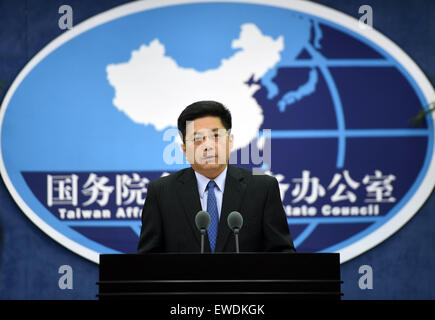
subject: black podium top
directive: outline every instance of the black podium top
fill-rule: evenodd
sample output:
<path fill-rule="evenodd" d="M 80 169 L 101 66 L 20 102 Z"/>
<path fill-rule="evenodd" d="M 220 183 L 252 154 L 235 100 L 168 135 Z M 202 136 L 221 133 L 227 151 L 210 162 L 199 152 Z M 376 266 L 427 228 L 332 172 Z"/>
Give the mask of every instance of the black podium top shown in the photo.
<path fill-rule="evenodd" d="M 186 280 L 191 279 L 256 279 L 260 278 L 269 279 L 289 279 L 340 280 L 340 265 L 338 253 L 243 253 L 236 254 L 232 253 L 208 253 L 202 254 L 180 253 L 155 253 L 146 255 L 125 254 L 121 255 L 113 254 L 100 255 L 100 281 L 117 279 L 122 280 L 146 280 L 171 279 L 175 280 L 182 279 Z"/>

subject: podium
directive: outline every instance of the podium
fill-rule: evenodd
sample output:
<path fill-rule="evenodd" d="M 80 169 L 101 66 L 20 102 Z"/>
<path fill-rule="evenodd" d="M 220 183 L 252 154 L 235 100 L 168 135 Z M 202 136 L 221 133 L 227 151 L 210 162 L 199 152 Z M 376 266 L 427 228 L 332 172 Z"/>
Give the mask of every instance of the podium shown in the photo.
<path fill-rule="evenodd" d="M 341 300 L 341 288 L 339 253 L 333 253 L 207 253 L 203 254 L 179 253 L 152 253 L 143 255 L 127 254 L 110 254 L 100 255 L 99 274 L 99 291 L 97 295 L 100 300 L 115 299 L 144 299 L 150 301 L 175 301 L 179 302 L 200 301 L 214 301 L 225 298 L 249 300 L 260 300 L 316 299 Z"/>

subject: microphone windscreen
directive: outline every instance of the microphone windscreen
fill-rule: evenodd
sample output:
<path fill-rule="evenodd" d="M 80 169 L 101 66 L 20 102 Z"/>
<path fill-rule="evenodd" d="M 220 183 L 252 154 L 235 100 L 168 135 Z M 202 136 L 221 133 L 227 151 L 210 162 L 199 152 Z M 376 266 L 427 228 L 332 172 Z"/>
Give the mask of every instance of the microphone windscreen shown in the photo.
<path fill-rule="evenodd" d="M 237 211 L 233 211 L 228 215 L 227 222 L 230 229 L 233 230 L 236 228 L 241 229 L 241 228 L 243 224 L 243 219 L 242 215 L 238 212 Z"/>
<path fill-rule="evenodd" d="M 204 211 L 200 211 L 196 214 L 195 221 L 196 227 L 201 231 L 202 229 L 206 229 L 209 227 L 210 223 L 210 215 L 208 212 Z"/>

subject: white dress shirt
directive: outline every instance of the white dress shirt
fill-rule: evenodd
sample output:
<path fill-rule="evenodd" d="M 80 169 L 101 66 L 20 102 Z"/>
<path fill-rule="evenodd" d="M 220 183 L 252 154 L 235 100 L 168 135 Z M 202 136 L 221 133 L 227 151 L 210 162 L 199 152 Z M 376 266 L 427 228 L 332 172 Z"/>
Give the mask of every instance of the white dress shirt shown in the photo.
<path fill-rule="evenodd" d="M 201 205 L 203 211 L 207 211 L 207 207 L 208 191 L 206 188 L 208 184 L 211 179 L 204 176 L 195 171 L 200 199 Z M 221 174 L 214 179 L 217 186 L 214 190 L 217 203 L 218 211 L 218 215 L 220 219 L 222 205 L 223 195 L 224 190 L 227 171 L 228 165 Z"/>

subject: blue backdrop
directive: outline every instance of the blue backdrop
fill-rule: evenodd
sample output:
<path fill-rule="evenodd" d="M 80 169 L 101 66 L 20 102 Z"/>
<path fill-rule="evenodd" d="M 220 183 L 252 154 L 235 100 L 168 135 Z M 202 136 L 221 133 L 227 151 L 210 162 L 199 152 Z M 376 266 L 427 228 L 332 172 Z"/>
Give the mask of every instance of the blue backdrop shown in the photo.
<path fill-rule="evenodd" d="M 0 299 L 94 299 L 97 292 L 98 266 L 78 256 L 51 239 L 34 225 L 20 210 L 9 194 L 2 180 L 0 180 Z M 435 272 L 435 254 L 432 249 L 435 239 L 435 197 L 432 195 L 416 215 L 400 230 L 388 239 L 369 251 L 341 265 L 341 274 L 344 281 L 342 288 L 345 299 L 434 299 L 435 293 L 431 279 Z M 387 36 L 406 52 L 419 66 L 434 86 L 435 78 L 435 2 L 430 0 L 408 1 L 373 1 L 340 0 L 336 1 L 315 1 L 358 18 L 358 10 L 361 5 L 370 5 L 373 9 L 373 23 L 375 28 Z M 0 0 L 0 79 L 5 81 L 3 90 L 0 94 L 1 101 L 11 83 L 26 63 L 48 43 L 65 31 L 59 29 L 58 22 L 59 16 L 58 9 L 65 1 Z M 98 13 L 130 1 L 110 0 L 91 1 L 69 0 L 67 4 L 74 9 L 74 25 Z M 59 275 L 58 270 L 61 265 L 71 265 L 73 272 L 73 290 L 61 290 L 58 285 Z M 358 270 L 361 265 L 370 265 L 373 270 L 373 290 L 361 290 L 358 285 L 359 276 Z"/>

